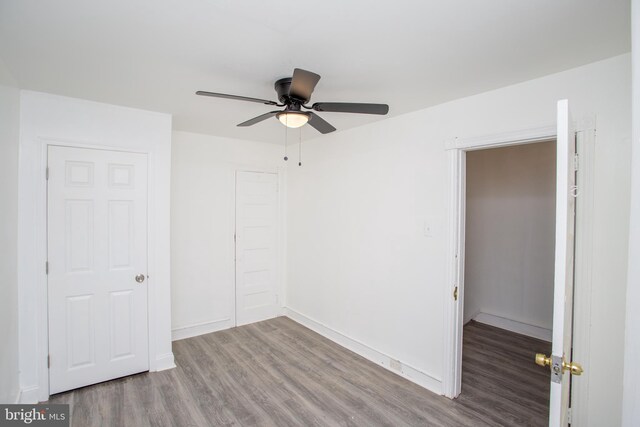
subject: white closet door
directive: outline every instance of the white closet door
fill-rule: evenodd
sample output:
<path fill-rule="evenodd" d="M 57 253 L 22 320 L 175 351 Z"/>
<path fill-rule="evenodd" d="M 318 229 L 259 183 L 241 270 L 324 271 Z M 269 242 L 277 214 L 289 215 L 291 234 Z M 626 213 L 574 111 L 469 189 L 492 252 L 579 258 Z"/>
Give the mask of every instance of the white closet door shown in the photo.
<path fill-rule="evenodd" d="M 147 263 L 147 154 L 52 146 L 48 149 L 48 294 L 50 377 L 50 394 L 56 393 L 148 370 Z"/>
<path fill-rule="evenodd" d="M 236 324 L 241 325 L 276 317 L 279 313 L 276 285 L 277 279 L 277 224 L 278 219 L 277 174 L 267 173 L 238 171 L 236 175 Z"/>
<path fill-rule="evenodd" d="M 551 427 L 566 426 L 568 422 L 569 395 L 572 376 L 562 363 L 572 363 L 572 353 L 573 291 L 574 286 L 575 194 L 576 174 L 574 162 L 576 151 L 575 131 L 573 128 L 567 100 L 560 100 L 557 107 L 557 143 L 556 214 L 555 272 L 554 283 L 554 309 L 553 316 L 551 380 L 550 401 L 550 416 L 549 423 Z"/>

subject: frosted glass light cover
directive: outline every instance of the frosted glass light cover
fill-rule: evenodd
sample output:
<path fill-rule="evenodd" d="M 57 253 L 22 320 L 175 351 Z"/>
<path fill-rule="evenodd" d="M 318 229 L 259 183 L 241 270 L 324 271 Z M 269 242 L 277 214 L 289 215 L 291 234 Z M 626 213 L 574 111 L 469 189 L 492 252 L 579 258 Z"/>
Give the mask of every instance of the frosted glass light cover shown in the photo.
<path fill-rule="evenodd" d="M 307 114 L 302 112 L 284 112 L 277 115 L 280 122 L 284 125 L 290 128 L 298 128 L 304 125 L 308 122 L 309 118 Z"/>

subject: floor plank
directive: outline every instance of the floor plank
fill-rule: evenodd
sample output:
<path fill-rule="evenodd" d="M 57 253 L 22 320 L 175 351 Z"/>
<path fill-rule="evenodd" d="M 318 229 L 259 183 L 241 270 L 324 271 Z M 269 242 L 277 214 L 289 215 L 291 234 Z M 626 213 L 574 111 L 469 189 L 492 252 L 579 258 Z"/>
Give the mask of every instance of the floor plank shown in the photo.
<path fill-rule="evenodd" d="M 473 322 L 464 327 L 463 392 L 455 401 L 436 395 L 378 366 L 287 318 L 281 317 L 266 321 L 175 342 L 173 346 L 177 369 L 155 373 L 144 373 L 52 396 L 50 403 L 70 403 L 73 426 L 394 426 L 542 426 L 547 424 L 549 385 L 549 372 L 533 364 L 533 354 L 550 350 L 549 343 Z"/>

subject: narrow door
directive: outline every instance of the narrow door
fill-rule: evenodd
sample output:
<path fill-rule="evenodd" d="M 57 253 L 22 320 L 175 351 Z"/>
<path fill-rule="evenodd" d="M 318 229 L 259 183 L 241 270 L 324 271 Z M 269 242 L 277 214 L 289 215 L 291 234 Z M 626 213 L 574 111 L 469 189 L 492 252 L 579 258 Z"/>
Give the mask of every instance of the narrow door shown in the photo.
<path fill-rule="evenodd" d="M 551 427 L 564 426 L 568 425 L 569 392 L 572 375 L 580 375 L 582 370 L 579 364 L 572 362 L 573 289 L 574 285 L 574 250 L 576 175 L 575 164 L 576 142 L 567 100 L 558 101 L 557 117 L 557 156 L 556 221 L 555 262 L 553 326 L 551 358 L 541 354 L 536 355 L 536 363 L 550 367 L 551 375 L 550 414 L 549 423 Z"/>
<path fill-rule="evenodd" d="M 236 324 L 241 325 L 272 318 L 279 314 L 276 285 L 277 281 L 277 223 L 278 215 L 277 174 L 267 173 L 238 171 L 236 175 Z"/>
<path fill-rule="evenodd" d="M 48 150 L 48 293 L 50 376 L 50 393 L 52 394 L 148 370 L 147 267 L 147 158 L 145 154 L 51 146 Z"/>

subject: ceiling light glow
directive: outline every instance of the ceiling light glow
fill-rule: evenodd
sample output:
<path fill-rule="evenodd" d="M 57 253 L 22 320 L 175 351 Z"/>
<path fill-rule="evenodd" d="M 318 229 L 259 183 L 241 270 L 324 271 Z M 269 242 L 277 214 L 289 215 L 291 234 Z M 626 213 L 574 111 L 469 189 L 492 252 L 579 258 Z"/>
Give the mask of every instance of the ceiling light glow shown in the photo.
<path fill-rule="evenodd" d="M 282 124 L 290 128 L 298 128 L 304 125 L 308 122 L 309 118 L 309 114 L 302 112 L 294 112 L 288 111 L 290 112 L 285 111 L 278 114 L 277 117 Z"/>

